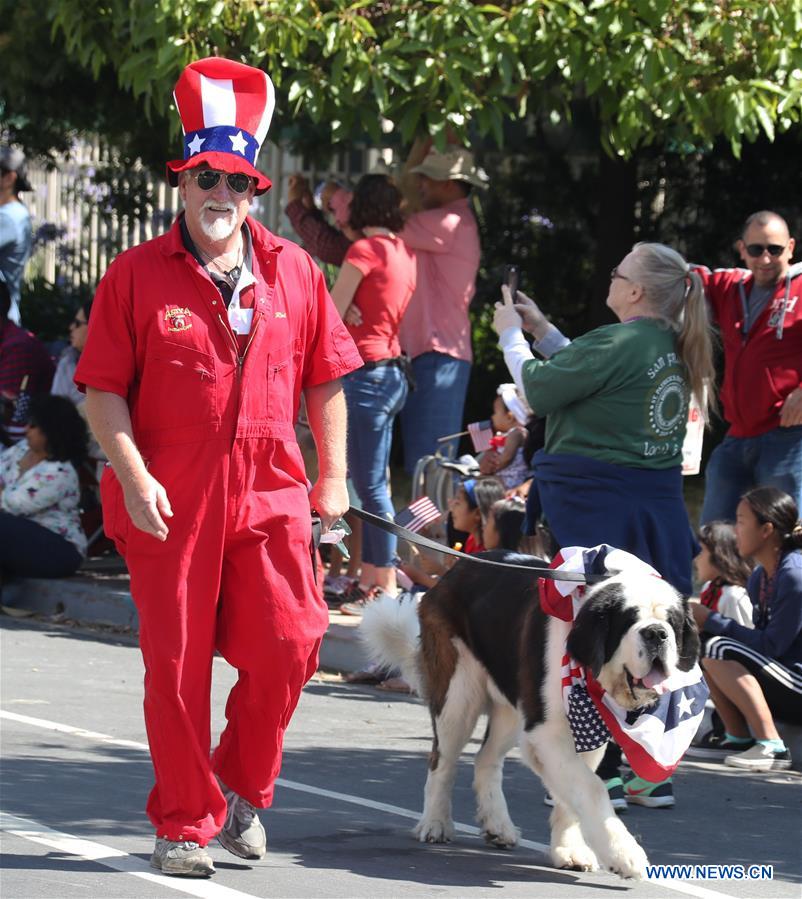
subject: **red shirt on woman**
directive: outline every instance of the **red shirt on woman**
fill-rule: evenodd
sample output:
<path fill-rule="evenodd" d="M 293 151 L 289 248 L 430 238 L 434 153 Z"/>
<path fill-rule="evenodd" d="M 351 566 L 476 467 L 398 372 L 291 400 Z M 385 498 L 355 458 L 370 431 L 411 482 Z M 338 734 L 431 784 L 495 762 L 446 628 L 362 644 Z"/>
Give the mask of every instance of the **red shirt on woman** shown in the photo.
<path fill-rule="evenodd" d="M 343 261 L 355 266 L 364 276 L 355 293 L 353 302 L 361 312 L 362 324 L 358 326 L 346 325 L 355 342 L 364 362 L 398 357 L 401 352 L 398 336 L 400 323 L 416 285 L 416 261 L 414 252 L 397 236 L 378 235 L 357 240 L 351 245 Z"/>

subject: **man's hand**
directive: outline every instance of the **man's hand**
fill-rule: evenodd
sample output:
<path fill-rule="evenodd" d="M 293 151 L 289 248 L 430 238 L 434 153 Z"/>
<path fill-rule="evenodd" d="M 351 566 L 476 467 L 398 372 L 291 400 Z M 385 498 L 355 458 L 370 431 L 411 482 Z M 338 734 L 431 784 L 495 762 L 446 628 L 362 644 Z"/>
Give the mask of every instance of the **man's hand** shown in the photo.
<path fill-rule="evenodd" d="M 361 325 L 363 321 L 362 313 L 358 306 L 353 303 L 351 303 L 347 309 L 343 317 L 344 323 L 357 327 Z"/>
<path fill-rule="evenodd" d="M 164 487 L 148 473 L 144 472 L 136 481 L 123 486 L 123 490 L 126 509 L 135 527 L 163 542 L 166 541 L 169 530 L 164 520 L 174 516 Z"/>
<path fill-rule="evenodd" d="M 287 201 L 290 203 L 299 200 L 303 201 L 305 206 L 309 207 L 314 204 L 308 180 L 303 176 L 299 174 L 292 174 L 288 180 L 288 194 Z"/>
<path fill-rule="evenodd" d="M 782 408 L 781 412 L 780 427 L 790 427 L 798 425 L 802 425 L 802 387 L 798 387 L 787 396 Z"/>
<path fill-rule="evenodd" d="M 334 522 L 344 515 L 349 508 L 349 500 L 345 477 L 321 477 L 314 485 L 309 495 L 310 506 L 313 511 L 317 512 L 321 519 L 322 526 L 324 531 L 328 530 Z"/>
<path fill-rule="evenodd" d="M 512 296 L 508 286 L 502 285 L 502 291 L 503 303 L 496 302 L 493 323 L 493 328 L 499 336 L 506 330 L 510 328 L 521 328 L 523 323 L 520 315 L 513 304 L 512 300 Z"/>

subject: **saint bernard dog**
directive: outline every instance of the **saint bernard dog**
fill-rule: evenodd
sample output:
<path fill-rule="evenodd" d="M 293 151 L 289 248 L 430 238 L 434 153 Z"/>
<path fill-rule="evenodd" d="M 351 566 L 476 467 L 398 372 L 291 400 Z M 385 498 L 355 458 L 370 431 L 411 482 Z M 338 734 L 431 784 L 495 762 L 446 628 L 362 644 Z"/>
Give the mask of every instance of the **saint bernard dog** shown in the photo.
<path fill-rule="evenodd" d="M 481 749 L 476 755 L 474 781 L 478 821 L 486 841 L 497 847 L 514 847 L 519 835 L 509 815 L 502 787 L 503 758 L 518 742 L 524 762 L 538 774 L 556 803 L 551 815 L 551 858 L 556 867 L 589 871 L 603 867 L 625 878 L 642 878 L 648 861 L 645 853 L 613 811 L 604 783 L 594 774 L 607 745 L 578 755 L 562 701 L 561 664 L 565 652 L 586 668 L 623 708 L 633 710 L 654 704 L 661 682 L 676 670 L 689 671 L 697 661 L 700 642 L 685 601 L 667 582 L 638 570 L 622 573 L 589 588 L 573 624 L 547 615 L 540 606 L 536 576 L 525 570 L 504 569 L 460 560 L 419 603 L 384 597 L 366 608 L 361 627 L 363 639 L 375 660 L 398 668 L 429 705 L 434 731 L 422 816 L 414 832 L 421 842 L 447 842 L 455 835 L 450 802 L 458 758 L 482 713 L 487 714 L 487 729 Z M 481 554 L 501 561 L 544 568 L 544 561 L 499 550 Z"/>

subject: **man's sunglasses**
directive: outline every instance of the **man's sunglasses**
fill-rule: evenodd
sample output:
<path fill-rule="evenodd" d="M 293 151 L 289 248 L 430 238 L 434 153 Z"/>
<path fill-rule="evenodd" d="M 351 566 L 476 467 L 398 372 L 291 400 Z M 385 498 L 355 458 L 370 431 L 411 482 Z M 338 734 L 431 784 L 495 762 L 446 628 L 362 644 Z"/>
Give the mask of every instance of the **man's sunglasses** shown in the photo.
<path fill-rule="evenodd" d="M 219 183 L 224 174 L 226 179 L 227 184 L 231 191 L 237 194 L 244 194 L 248 189 L 252 180 L 248 175 L 241 173 L 232 173 L 226 174 L 222 172 L 208 169 L 203 169 L 195 173 L 192 173 L 200 189 L 204 191 L 209 191 L 215 188 Z"/>
<path fill-rule="evenodd" d="M 72 326 L 78 327 L 89 324 L 86 320 L 79 320 L 75 317 L 69 324 L 70 328 Z"/>
<path fill-rule="evenodd" d="M 746 251 L 750 257 L 757 258 L 763 255 L 766 250 L 773 257 L 779 257 L 786 248 L 785 246 L 777 245 L 773 244 L 765 245 L 755 243 L 746 245 L 745 246 Z"/>

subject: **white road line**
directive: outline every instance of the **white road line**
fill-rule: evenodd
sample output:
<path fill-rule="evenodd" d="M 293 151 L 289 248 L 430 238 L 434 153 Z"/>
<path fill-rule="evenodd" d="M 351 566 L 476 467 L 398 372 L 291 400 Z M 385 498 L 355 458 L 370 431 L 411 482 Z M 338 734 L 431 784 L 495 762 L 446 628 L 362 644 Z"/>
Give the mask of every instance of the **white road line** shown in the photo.
<path fill-rule="evenodd" d="M 207 880 L 193 880 L 173 878 L 154 872 L 146 861 L 111 847 L 52 829 L 36 821 L 0 811 L 0 830 L 57 851 L 85 860 L 95 862 L 105 867 L 143 879 L 164 888 L 172 889 L 202 899 L 258 899 L 252 894 L 244 893 Z"/>
<path fill-rule="evenodd" d="M 27 716 L 5 710 L 0 710 L 0 719 L 5 719 L 32 726 L 108 744 L 137 749 L 149 752 L 147 743 L 118 739 L 107 734 L 91 731 L 44 719 Z M 364 807 L 417 821 L 421 813 L 412 810 L 360 797 L 321 788 L 278 777 L 275 783 L 285 788 Z M 702 899 L 735 899 L 730 894 L 708 889 L 685 882 L 660 880 L 662 881 L 643 881 L 642 883 Z M 540 852 L 548 852 L 549 847 L 542 843 L 521 839 L 518 845 Z M 454 822 L 456 831 L 472 835 L 480 835 L 481 831 L 475 826 Z M 148 875 L 157 877 L 159 883 L 169 882 L 173 886 L 172 880 L 159 875 Z M 248 895 L 229 890 L 230 897 Z M 198 882 L 197 886 L 208 885 L 208 882 Z"/>

